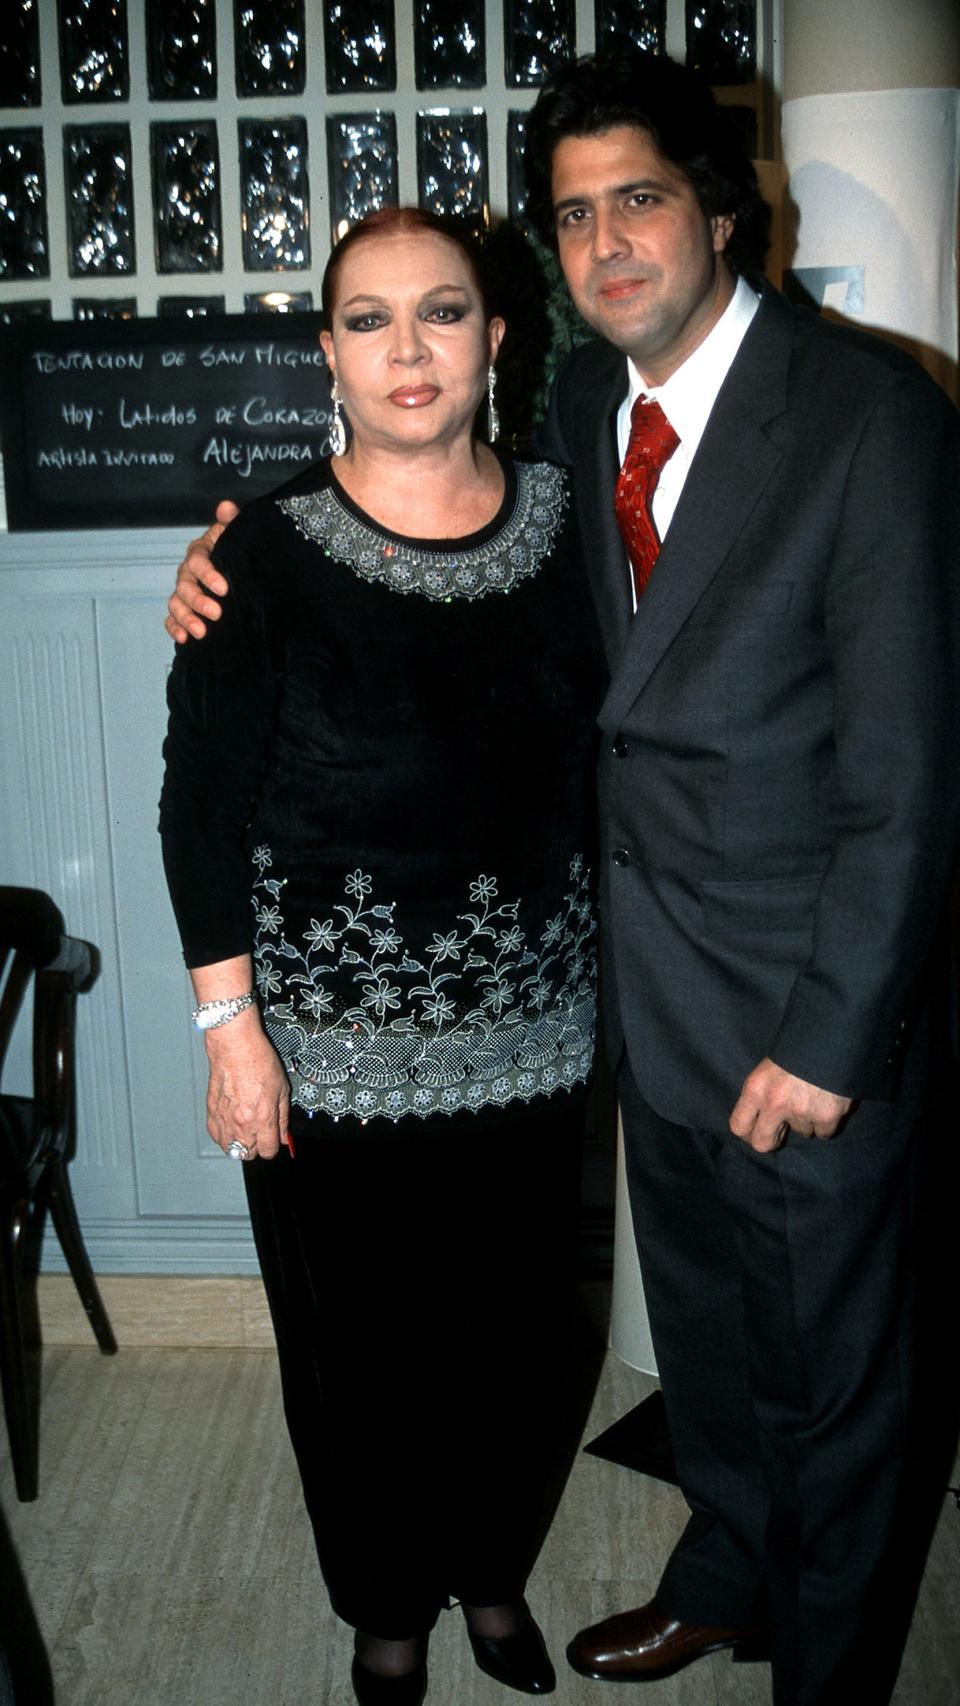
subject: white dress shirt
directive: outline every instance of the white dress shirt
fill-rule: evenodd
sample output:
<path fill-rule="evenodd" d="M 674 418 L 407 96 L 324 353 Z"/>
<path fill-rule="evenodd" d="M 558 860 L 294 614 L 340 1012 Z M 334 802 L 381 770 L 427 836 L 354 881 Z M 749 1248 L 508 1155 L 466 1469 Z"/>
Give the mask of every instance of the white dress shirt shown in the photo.
<path fill-rule="evenodd" d="M 653 520 L 661 541 L 665 538 L 692 462 L 719 391 L 759 305 L 759 297 L 741 276 L 727 308 L 704 340 L 660 387 L 648 387 L 630 358 L 626 358 L 630 388 L 617 414 L 618 455 L 622 467 L 629 439 L 631 410 L 639 394 L 657 400 L 681 442 L 662 470 L 652 501 Z"/>

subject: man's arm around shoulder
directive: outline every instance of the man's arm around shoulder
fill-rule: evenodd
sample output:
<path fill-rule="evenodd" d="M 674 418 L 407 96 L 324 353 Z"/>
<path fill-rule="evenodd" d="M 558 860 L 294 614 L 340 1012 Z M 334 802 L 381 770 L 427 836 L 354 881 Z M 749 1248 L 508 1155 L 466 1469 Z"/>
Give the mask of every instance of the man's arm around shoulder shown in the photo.
<path fill-rule="evenodd" d="M 184 643 L 190 638 L 202 639 L 206 633 L 206 622 L 218 620 L 221 614 L 220 600 L 227 596 L 229 590 L 226 580 L 213 565 L 210 554 L 224 530 L 240 513 L 237 505 L 225 499 L 216 507 L 216 520 L 201 537 L 191 543 L 178 569 L 175 588 L 168 602 L 168 613 L 165 623 L 167 631 L 178 645 Z"/>

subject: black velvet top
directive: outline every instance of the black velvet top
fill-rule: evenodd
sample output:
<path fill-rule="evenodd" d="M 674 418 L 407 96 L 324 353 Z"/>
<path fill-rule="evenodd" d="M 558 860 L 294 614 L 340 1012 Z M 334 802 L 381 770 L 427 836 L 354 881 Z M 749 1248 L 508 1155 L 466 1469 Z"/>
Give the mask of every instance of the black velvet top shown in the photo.
<path fill-rule="evenodd" d="M 495 520 L 478 533 L 454 540 L 412 540 L 389 534 L 358 509 L 340 488 L 329 463 L 316 465 L 246 509 L 219 540 L 214 559 L 232 588 L 206 640 L 179 648 L 171 676 L 161 823 L 166 870 L 188 967 L 252 952 L 265 1025 L 290 1076 L 294 1106 L 310 1112 L 389 1118 L 517 1104 L 582 1083 L 589 1072 L 594 1038 L 594 921 L 592 903 L 595 716 L 603 689 L 603 665 L 564 472 L 549 465 L 505 461 L 506 496 Z"/>

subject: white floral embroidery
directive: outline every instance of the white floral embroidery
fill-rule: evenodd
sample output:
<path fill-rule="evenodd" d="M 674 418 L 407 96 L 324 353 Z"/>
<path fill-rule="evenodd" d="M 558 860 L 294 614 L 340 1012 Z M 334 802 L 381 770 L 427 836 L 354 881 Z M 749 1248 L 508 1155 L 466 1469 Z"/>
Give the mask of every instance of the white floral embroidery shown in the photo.
<path fill-rule="evenodd" d="M 482 875 L 470 883 L 469 894 L 472 901 L 485 903 L 496 896 L 497 892 L 496 879 Z"/>
<path fill-rule="evenodd" d="M 511 517 L 491 540 L 476 546 L 443 552 L 389 535 L 346 509 L 332 486 L 308 495 L 278 499 L 279 506 L 304 536 L 320 544 L 330 556 L 348 565 L 366 579 L 379 581 L 402 593 L 420 593 L 435 601 L 449 601 L 455 597 L 473 599 L 495 592 L 508 592 L 519 581 L 536 573 L 551 549 L 568 500 L 567 478 L 562 470 L 550 464 L 516 464 L 518 485 L 517 500 Z"/>
<path fill-rule="evenodd" d="M 337 937 L 334 926 L 334 921 L 330 919 L 321 924 L 316 919 L 311 919 L 310 929 L 305 933 L 305 939 L 311 947 L 325 949 L 333 953 Z"/>
<path fill-rule="evenodd" d="M 506 1104 L 583 1083 L 591 1069 L 595 1023 L 594 920 L 590 899 L 590 874 L 579 855 L 570 864 L 570 890 L 534 944 L 517 921 L 520 900 L 500 900 L 497 879 L 483 873 L 468 884 L 470 909 L 458 915 L 452 929 L 436 931 L 420 956 L 409 949 L 394 916 L 395 904 L 373 901 L 373 877 L 359 868 L 344 877 L 346 901 L 333 906 L 334 918 L 312 918 L 299 946 L 286 938 L 281 900 L 285 880 L 264 873 L 273 867 L 270 848 L 259 847 L 254 857 L 259 873 L 254 886 L 254 956 L 266 1027 L 290 1076 L 294 1104 L 313 1114 L 400 1117 Z M 353 1002 L 342 997 L 344 975 L 359 989 Z"/>

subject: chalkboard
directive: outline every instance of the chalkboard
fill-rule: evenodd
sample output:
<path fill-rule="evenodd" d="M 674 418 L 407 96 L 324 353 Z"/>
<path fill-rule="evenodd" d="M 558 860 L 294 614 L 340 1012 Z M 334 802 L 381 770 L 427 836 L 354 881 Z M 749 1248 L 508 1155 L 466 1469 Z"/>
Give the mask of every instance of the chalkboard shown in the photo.
<path fill-rule="evenodd" d="M 0 432 L 9 529 L 18 530 L 207 523 L 219 498 L 230 498 L 242 504 L 284 482 L 306 464 L 329 452 L 330 401 L 325 361 L 318 344 L 319 314 L 208 316 L 193 321 L 147 320 L 64 323 L 22 322 L 4 331 L 0 340 Z"/>

